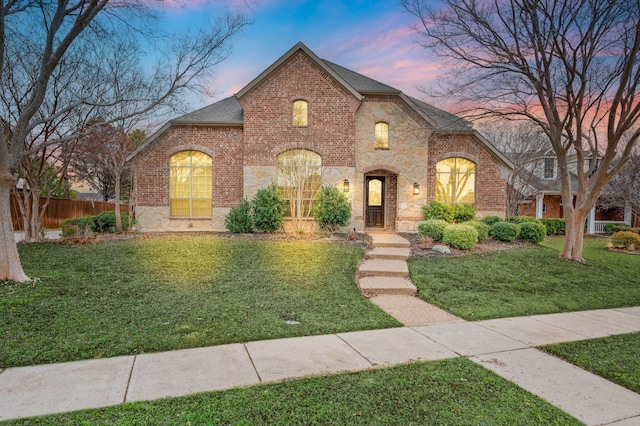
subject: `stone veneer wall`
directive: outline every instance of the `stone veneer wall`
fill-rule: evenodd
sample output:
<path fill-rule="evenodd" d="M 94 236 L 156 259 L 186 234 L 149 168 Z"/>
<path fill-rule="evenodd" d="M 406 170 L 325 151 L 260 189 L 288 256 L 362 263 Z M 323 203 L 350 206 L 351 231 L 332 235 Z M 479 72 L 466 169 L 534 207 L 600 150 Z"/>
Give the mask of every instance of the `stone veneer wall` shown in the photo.
<path fill-rule="evenodd" d="M 364 230 L 365 199 L 365 175 L 373 175 L 386 176 L 387 193 L 385 218 L 386 228 L 401 231 L 414 231 L 416 223 L 421 220 L 420 208 L 426 201 L 425 187 L 427 182 L 426 163 L 428 155 L 428 135 L 427 124 L 397 96 L 367 96 L 361 106 L 356 116 L 356 190 L 354 202 L 354 224 L 358 230 Z M 385 122 L 389 124 L 389 150 L 374 149 L 375 136 L 374 131 L 376 122 Z M 423 191 L 420 196 L 413 196 L 413 183 L 418 182 Z"/>

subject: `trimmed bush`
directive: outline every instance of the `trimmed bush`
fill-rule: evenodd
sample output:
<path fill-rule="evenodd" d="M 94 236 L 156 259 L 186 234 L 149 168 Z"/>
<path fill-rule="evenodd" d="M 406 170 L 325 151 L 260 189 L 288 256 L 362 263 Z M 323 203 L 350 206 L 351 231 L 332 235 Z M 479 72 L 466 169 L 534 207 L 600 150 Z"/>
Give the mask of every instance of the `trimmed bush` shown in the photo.
<path fill-rule="evenodd" d="M 497 216 L 488 216 L 483 218 L 480 220 L 483 224 L 484 223 L 490 227 L 495 223 L 504 221 L 499 217 Z"/>
<path fill-rule="evenodd" d="M 97 215 L 94 220 L 94 225 L 93 227 L 94 231 L 102 233 L 116 233 L 116 219 L 115 210 L 109 211 L 104 211 Z M 122 227 L 125 231 L 129 226 L 129 219 L 127 213 L 121 212 Z"/>
<path fill-rule="evenodd" d="M 61 229 L 61 235 L 66 238 L 77 235 L 78 233 L 83 231 L 87 229 L 93 230 L 95 216 L 87 216 L 79 218 L 72 218 L 64 220 Z"/>
<path fill-rule="evenodd" d="M 546 219 L 538 219 L 538 222 L 542 223 L 546 228 L 548 236 L 564 234 L 566 228 L 565 219 L 563 218 L 550 218 Z"/>
<path fill-rule="evenodd" d="M 473 221 L 475 218 L 475 212 L 474 208 L 470 205 L 459 204 L 455 204 L 450 206 L 452 213 L 452 221 L 455 223 L 459 223 Z"/>
<path fill-rule="evenodd" d="M 352 214 L 351 206 L 344 192 L 333 186 L 324 186 L 321 190 L 314 206 L 313 215 L 320 228 L 332 232 L 338 227 L 345 226 L 348 224 Z"/>
<path fill-rule="evenodd" d="M 622 232 L 617 232 L 611 235 L 611 244 L 615 247 L 627 249 L 632 251 L 640 247 L 640 235 L 630 231 L 620 231 Z"/>
<path fill-rule="evenodd" d="M 519 236 L 520 239 L 533 243 L 538 243 L 542 241 L 545 237 L 547 233 L 546 227 L 542 223 L 536 222 L 525 222 L 520 225 L 521 230 Z"/>
<path fill-rule="evenodd" d="M 611 235 L 617 232 L 631 231 L 631 227 L 628 225 L 624 223 L 608 223 L 604 225 L 604 233 L 607 235 Z"/>
<path fill-rule="evenodd" d="M 453 214 L 451 206 L 434 200 L 427 205 L 422 207 L 422 215 L 425 220 L 429 220 L 434 219 L 443 220 L 449 223 L 453 220 Z"/>
<path fill-rule="evenodd" d="M 478 240 L 478 234 L 474 227 L 472 226 L 461 224 L 454 224 L 446 227 L 444 231 L 443 242 L 453 248 L 464 250 L 471 250 Z"/>
<path fill-rule="evenodd" d="M 491 226 L 489 234 L 495 239 L 500 241 L 513 242 L 518 236 L 520 232 L 520 225 L 514 223 L 504 222 L 498 222 Z"/>
<path fill-rule="evenodd" d="M 278 190 L 276 185 L 272 184 L 268 188 L 259 190 L 254 198 L 251 202 L 254 214 L 254 228 L 260 231 L 269 233 L 274 232 L 281 228 L 285 212 L 284 201 Z"/>
<path fill-rule="evenodd" d="M 251 203 L 245 199 L 237 206 L 231 208 L 229 213 L 225 218 L 225 226 L 228 231 L 232 233 L 248 233 L 252 232 L 253 226 L 253 219 L 251 209 Z"/>
<path fill-rule="evenodd" d="M 490 230 L 490 226 L 484 223 L 476 221 L 471 221 L 462 223 L 464 225 L 468 225 L 474 227 L 474 228 L 478 234 L 478 237 L 477 242 L 480 243 L 484 242 L 488 236 L 489 230 Z"/>
<path fill-rule="evenodd" d="M 526 222 L 534 222 L 538 221 L 535 218 L 527 216 L 510 216 L 506 218 L 506 222 L 512 223 L 519 224 Z"/>
<path fill-rule="evenodd" d="M 446 221 L 439 219 L 430 219 L 418 223 L 418 234 L 422 236 L 427 236 L 431 238 L 436 242 L 442 242 L 445 228 L 449 225 Z"/>

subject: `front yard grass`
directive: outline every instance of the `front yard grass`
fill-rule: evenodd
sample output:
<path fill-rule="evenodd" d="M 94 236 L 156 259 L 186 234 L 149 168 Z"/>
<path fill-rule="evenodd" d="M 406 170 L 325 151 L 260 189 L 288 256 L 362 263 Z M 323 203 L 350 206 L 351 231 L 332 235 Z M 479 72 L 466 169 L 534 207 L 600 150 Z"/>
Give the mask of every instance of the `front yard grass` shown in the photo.
<path fill-rule="evenodd" d="M 542 347 L 541 349 L 564 359 L 571 363 L 640 394 L 640 359 L 638 355 L 640 348 L 640 333 L 630 333 L 595 339 L 557 344 Z"/>
<path fill-rule="evenodd" d="M 588 264 L 583 264 L 562 260 L 557 257 L 564 237 L 548 237 L 542 244 L 497 252 L 450 257 L 410 258 L 409 263 L 411 278 L 419 290 L 418 296 L 429 302 L 468 320 L 472 320 L 619 307 L 640 305 L 640 256 L 610 252 L 605 249 L 608 239 L 595 237 L 585 239 L 583 252 Z"/>
<path fill-rule="evenodd" d="M 17 425 L 45 425 L 108 424 L 145 425 L 149 424 L 180 425 L 194 424 L 289 425 L 307 424 L 398 425 L 420 424 L 427 425 L 580 425 L 579 421 L 537 397 L 465 358 L 459 358 L 427 363 L 416 363 L 355 373 L 303 379 L 220 392 L 203 393 L 185 397 L 135 403 L 65 414 L 12 421 Z"/>
<path fill-rule="evenodd" d="M 398 322 L 372 304 L 360 294 L 355 282 L 356 268 L 363 256 L 363 250 L 348 245 L 293 241 L 270 241 L 235 239 L 212 236 L 172 236 L 107 242 L 91 246 L 74 246 L 57 243 L 20 244 L 19 251 L 26 274 L 38 280 L 25 284 L 0 282 L 0 368 L 170 350 L 274 338 L 312 335 L 400 326 Z"/>

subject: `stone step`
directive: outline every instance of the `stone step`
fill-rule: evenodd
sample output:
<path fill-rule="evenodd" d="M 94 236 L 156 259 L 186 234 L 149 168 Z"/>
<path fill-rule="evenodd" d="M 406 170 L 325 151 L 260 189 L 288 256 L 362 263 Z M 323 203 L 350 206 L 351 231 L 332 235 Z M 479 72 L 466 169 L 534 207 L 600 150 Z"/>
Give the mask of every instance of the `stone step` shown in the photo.
<path fill-rule="evenodd" d="M 371 233 L 370 231 L 369 235 L 371 236 L 374 247 L 402 247 L 406 248 L 410 247 L 410 242 L 404 238 L 394 233 Z"/>
<path fill-rule="evenodd" d="M 408 266 L 406 261 L 393 259 L 367 259 L 362 262 L 358 270 L 358 277 L 369 276 L 383 276 L 408 277 L 409 275 Z"/>
<path fill-rule="evenodd" d="M 377 247 L 367 253 L 366 256 L 369 259 L 385 259 L 408 260 L 410 253 L 410 248 L 402 247 Z"/>
<path fill-rule="evenodd" d="M 404 295 L 415 296 L 417 289 L 415 285 L 408 279 L 403 277 L 394 277 L 372 276 L 367 277 L 363 277 L 358 280 L 358 284 L 362 292 L 375 294 L 378 295 L 383 294 Z"/>
<path fill-rule="evenodd" d="M 455 322 L 459 322 L 464 321 L 459 318 L 416 297 L 401 295 L 390 295 L 382 294 L 368 299 L 404 325 L 409 327 L 442 323 Z"/>

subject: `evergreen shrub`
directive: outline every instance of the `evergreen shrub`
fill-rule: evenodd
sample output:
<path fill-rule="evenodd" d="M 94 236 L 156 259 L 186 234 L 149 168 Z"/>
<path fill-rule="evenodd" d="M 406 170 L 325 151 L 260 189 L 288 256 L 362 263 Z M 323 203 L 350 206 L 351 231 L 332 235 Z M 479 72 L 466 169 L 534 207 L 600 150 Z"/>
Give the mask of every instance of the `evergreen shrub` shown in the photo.
<path fill-rule="evenodd" d="M 445 221 L 448 223 L 452 222 L 453 218 L 453 213 L 451 208 L 449 205 L 433 200 L 427 205 L 422 207 L 422 211 L 423 219 L 426 220 L 436 219 Z"/>
<path fill-rule="evenodd" d="M 484 223 L 477 221 L 468 221 L 461 224 L 471 226 L 475 229 L 478 234 L 478 238 L 477 242 L 480 243 L 484 242 L 488 236 L 490 228 L 490 226 Z"/>
<path fill-rule="evenodd" d="M 439 219 L 429 219 L 418 223 L 417 229 L 418 227 L 418 234 L 422 236 L 427 236 L 431 238 L 436 242 L 442 242 L 445 228 L 449 225 L 446 221 Z"/>
<path fill-rule="evenodd" d="M 321 190 L 317 199 L 314 205 L 313 215 L 320 228 L 327 231 L 333 232 L 337 227 L 346 226 L 349 222 L 352 213 L 351 206 L 344 192 L 333 186 L 324 186 Z"/>
<path fill-rule="evenodd" d="M 86 216 L 79 218 L 72 218 L 64 220 L 61 229 L 61 234 L 64 238 L 73 236 L 82 231 L 87 229 L 94 230 L 94 222 L 95 216 Z"/>
<path fill-rule="evenodd" d="M 521 232 L 520 230 L 519 238 L 525 241 L 534 243 L 538 243 L 542 241 L 545 237 L 547 233 L 546 227 L 542 223 L 536 222 L 525 222 L 520 224 Z"/>
<path fill-rule="evenodd" d="M 104 211 L 98 214 L 94 219 L 94 223 L 93 230 L 97 232 L 104 233 L 116 233 L 116 217 L 114 209 L 109 211 Z M 121 211 L 122 228 L 126 230 L 129 226 L 129 219 L 127 214 Z"/>
<path fill-rule="evenodd" d="M 633 251 L 640 248 L 640 235 L 630 231 L 620 231 L 622 232 L 617 232 L 611 235 L 611 244 L 615 247 L 622 248 Z"/>
<path fill-rule="evenodd" d="M 251 203 L 254 215 L 254 228 L 260 231 L 269 233 L 274 232 L 281 228 L 285 212 L 284 200 L 280 194 L 276 185 L 273 184 L 265 189 L 259 190 Z"/>
<path fill-rule="evenodd" d="M 232 207 L 225 219 L 225 226 L 228 231 L 232 233 L 250 233 L 253 229 L 253 220 L 251 208 L 252 207 L 251 202 L 245 199 L 237 206 Z"/>
<path fill-rule="evenodd" d="M 454 224 L 446 227 L 444 231 L 443 242 L 453 248 L 464 250 L 472 250 L 478 239 L 478 234 L 474 227 L 472 226 L 461 224 Z"/>
<path fill-rule="evenodd" d="M 490 230 L 489 235 L 493 238 L 500 241 L 513 242 L 518 236 L 520 232 L 520 225 L 514 223 L 506 222 L 498 222 L 491 226 Z"/>
<path fill-rule="evenodd" d="M 483 224 L 484 223 L 490 227 L 495 223 L 504 221 L 499 217 L 497 216 L 488 216 L 483 218 L 480 220 Z"/>

